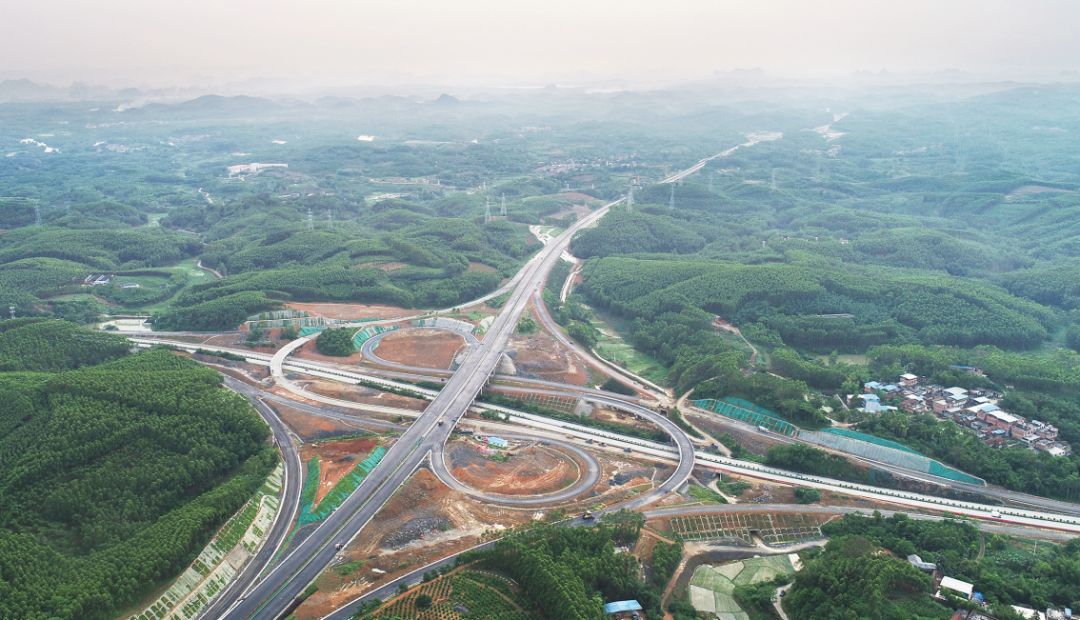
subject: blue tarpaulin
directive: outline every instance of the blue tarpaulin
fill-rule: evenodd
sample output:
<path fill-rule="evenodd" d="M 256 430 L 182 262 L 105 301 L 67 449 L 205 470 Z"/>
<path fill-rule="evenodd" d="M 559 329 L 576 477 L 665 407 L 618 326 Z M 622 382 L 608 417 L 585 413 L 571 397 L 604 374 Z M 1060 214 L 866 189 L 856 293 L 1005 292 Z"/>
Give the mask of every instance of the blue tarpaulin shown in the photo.
<path fill-rule="evenodd" d="M 611 614 L 625 612 L 642 611 L 642 606 L 637 600 L 628 600 L 624 601 L 621 601 L 604 604 L 604 614 Z"/>

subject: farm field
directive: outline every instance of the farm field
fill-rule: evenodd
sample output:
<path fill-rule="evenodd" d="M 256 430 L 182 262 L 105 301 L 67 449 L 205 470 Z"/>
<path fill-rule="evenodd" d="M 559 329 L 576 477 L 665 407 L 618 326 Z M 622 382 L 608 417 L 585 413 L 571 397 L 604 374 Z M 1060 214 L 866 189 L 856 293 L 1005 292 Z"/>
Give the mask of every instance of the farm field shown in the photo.
<path fill-rule="evenodd" d="M 750 616 L 741 608 L 732 595 L 736 586 L 747 585 L 769 581 L 780 575 L 794 574 L 795 569 L 788 555 L 776 555 L 750 558 L 714 566 L 706 565 L 698 566 L 690 580 L 689 589 L 690 601 L 696 610 L 718 620 L 749 620 Z"/>
<path fill-rule="evenodd" d="M 469 619 L 486 620 L 527 620 L 540 617 L 521 608 L 515 600 L 520 600 L 518 589 L 508 579 L 494 573 L 469 569 L 459 569 L 409 591 L 386 603 L 383 607 L 371 614 L 361 617 L 366 620 L 465 620 Z M 430 597 L 430 605 L 424 605 L 425 597 Z"/>

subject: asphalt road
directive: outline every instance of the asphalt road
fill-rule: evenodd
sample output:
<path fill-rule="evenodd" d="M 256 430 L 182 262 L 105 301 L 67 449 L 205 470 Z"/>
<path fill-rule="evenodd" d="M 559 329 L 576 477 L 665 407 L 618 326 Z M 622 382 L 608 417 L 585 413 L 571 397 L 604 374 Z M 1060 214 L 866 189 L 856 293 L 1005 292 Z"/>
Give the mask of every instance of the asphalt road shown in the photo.
<path fill-rule="evenodd" d="M 480 340 L 470 332 L 466 332 L 444 328 L 425 327 L 423 328 L 408 328 L 400 330 L 384 332 L 371 337 L 361 345 L 361 352 L 364 358 L 378 365 L 403 371 L 410 371 L 431 370 L 421 367 L 408 365 L 384 359 L 377 354 L 376 350 L 382 339 L 396 333 L 404 331 L 421 329 L 442 331 L 464 337 L 466 347 L 472 347 L 479 344 Z M 446 371 L 451 375 L 451 371 Z"/>
<path fill-rule="evenodd" d="M 646 519 L 699 514 L 723 514 L 752 512 L 831 515 L 840 516 L 848 514 L 872 514 L 872 511 L 851 507 L 818 505 L 760 504 L 723 505 L 674 507 L 644 511 Z M 348 620 L 362 604 L 375 598 L 385 600 L 394 595 L 401 584 L 411 586 L 421 583 L 424 573 L 445 566 L 454 564 L 458 556 L 470 551 L 484 549 L 495 545 L 498 540 L 493 540 L 444 558 L 403 575 L 347 603 L 325 616 L 320 620 Z M 1075 535 L 1037 529 L 974 521 L 971 524 L 980 530 L 988 533 L 1053 540 L 1059 542 L 1069 542 Z M 913 519 L 924 520 L 941 520 L 943 516 L 886 510 L 878 510 L 883 516 L 888 517 L 898 514 L 904 514 Z M 580 526 L 586 524 L 578 518 L 567 522 L 568 526 Z M 788 547 L 776 547 L 776 553 L 787 553 Z M 754 547 L 731 547 L 731 549 L 753 551 Z"/>
<path fill-rule="evenodd" d="M 224 380 L 225 386 L 245 396 L 271 428 L 275 443 L 281 452 L 285 465 L 284 476 L 282 482 L 283 492 L 278 512 L 267 537 L 260 549 L 235 578 L 200 614 L 200 618 L 217 618 L 221 616 L 230 602 L 244 593 L 269 564 L 283 543 L 296 517 L 303 479 L 301 462 L 290 432 L 276 412 L 260 398 L 261 391 L 226 375 Z"/>
<path fill-rule="evenodd" d="M 489 329 L 483 341 L 469 350 L 457 371 L 425 410 L 388 450 L 383 459 L 348 498 L 303 541 L 278 563 L 263 580 L 251 588 L 246 597 L 237 601 L 222 617 L 229 618 L 276 618 L 286 613 L 303 591 L 333 559 L 339 549 L 349 543 L 416 469 L 435 446 L 442 444 L 492 375 L 511 335 L 534 290 L 542 287 L 548 273 L 575 232 L 599 220 L 616 201 L 590 214 L 570 227 L 526 264 L 520 274 L 520 280 Z M 274 355 L 271 364 L 271 373 L 278 378 L 284 358 L 307 340 L 298 339 Z M 692 458 L 686 469 L 687 477 L 692 467 Z"/>
<path fill-rule="evenodd" d="M 455 477 L 445 460 L 445 444 L 437 445 L 431 454 L 430 463 L 433 472 L 446 486 L 486 502 L 519 508 L 542 507 L 550 507 L 573 499 L 589 491 L 599 480 L 601 469 L 595 457 L 573 444 L 559 440 L 549 439 L 538 440 L 533 437 L 504 433 L 499 433 L 500 437 L 522 441 L 536 441 L 540 443 L 554 445 L 577 456 L 578 460 L 585 463 L 585 471 L 579 471 L 579 478 L 568 487 L 549 493 L 526 495 L 511 495 L 480 491 L 465 484 Z"/>
<path fill-rule="evenodd" d="M 906 504 L 913 507 L 941 510 L 959 509 L 973 516 L 987 516 L 997 506 L 943 499 L 936 497 L 859 485 L 767 467 L 754 463 L 725 458 L 705 452 L 698 452 L 698 465 L 730 472 L 792 484 L 800 484 L 847 494 Z M 479 405 L 484 408 L 507 412 L 515 418 L 516 423 L 546 430 L 561 431 L 580 438 L 592 438 L 611 446 L 630 449 L 640 455 L 670 459 L 677 458 L 676 449 L 658 443 L 621 436 L 491 405 Z M 1012 503 L 1035 507 L 1046 512 L 1002 508 L 1002 512 L 1019 517 L 1027 522 L 1033 519 L 1047 521 L 1046 527 L 1055 527 L 1054 523 L 1073 523 L 1065 516 L 1080 513 L 1078 505 L 995 488 L 991 493 Z M 312 398 L 350 409 L 368 409 L 374 407 L 308 394 Z M 340 381 L 348 381 L 356 374 L 329 368 L 323 376 Z M 318 374 L 321 364 L 304 362 L 294 370 Z M 927 475 L 894 468 L 897 474 L 913 477 L 927 477 Z M 963 483 L 952 483 L 943 479 L 933 479 L 937 483 L 960 488 Z M 626 402 L 613 396 L 612 406 L 626 406 Z M 408 415 L 415 414 L 394 409 L 393 413 Z M 575 386 L 565 386 L 567 393 L 573 393 Z M 972 490 L 985 490 L 985 487 L 973 487 Z"/>

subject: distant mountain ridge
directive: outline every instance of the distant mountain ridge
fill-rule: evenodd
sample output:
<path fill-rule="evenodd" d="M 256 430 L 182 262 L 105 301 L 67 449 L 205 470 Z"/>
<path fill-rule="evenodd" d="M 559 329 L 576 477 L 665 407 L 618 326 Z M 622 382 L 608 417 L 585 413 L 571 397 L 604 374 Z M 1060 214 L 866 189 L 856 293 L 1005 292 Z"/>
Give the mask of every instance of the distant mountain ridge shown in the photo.
<path fill-rule="evenodd" d="M 65 87 L 38 83 L 27 78 L 0 80 L 0 102 L 11 102 L 98 100 L 112 100 L 139 97 L 143 95 L 138 89 L 127 88 L 123 89 L 112 89 L 107 87 L 77 82 Z"/>

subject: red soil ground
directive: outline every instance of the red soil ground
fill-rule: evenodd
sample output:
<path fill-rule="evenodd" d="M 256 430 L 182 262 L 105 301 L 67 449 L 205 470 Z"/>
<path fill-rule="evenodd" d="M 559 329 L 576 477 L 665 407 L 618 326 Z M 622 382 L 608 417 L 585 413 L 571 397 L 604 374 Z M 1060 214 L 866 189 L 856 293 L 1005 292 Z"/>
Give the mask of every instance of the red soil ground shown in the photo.
<path fill-rule="evenodd" d="M 418 399 L 380 391 L 376 389 L 367 387 L 350 385 L 327 380 L 312 379 L 295 381 L 311 391 L 325 396 L 359 403 L 392 407 L 422 411 L 426 405 L 426 401 Z"/>
<path fill-rule="evenodd" d="M 388 361 L 426 368 L 449 369 L 455 355 L 465 343 L 463 336 L 449 332 L 426 329 L 403 329 L 384 337 L 378 344 L 376 351 L 378 356 Z"/>
<path fill-rule="evenodd" d="M 588 366 L 573 353 L 565 350 L 559 343 L 544 332 L 538 331 L 529 335 L 516 334 L 511 338 L 509 350 L 519 375 L 533 377 L 577 385 L 589 385 L 592 379 Z"/>
<path fill-rule="evenodd" d="M 307 312 L 312 315 L 344 320 L 354 320 L 364 318 L 390 318 L 415 314 L 417 310 L 383 305 L 354 304 L 334 303 L 304 303 L 294 302 L 286 305 L 286 307 Z"/>
<path fill-rule="evenodd" d="M 276 410 L 287 425 L 305 441 L 336 435 L 356 432 L 359 428 L 347 422 L 318 417 L 305 413 L 277 403 L 270 404 Z"/>
<path fill-rule="evenodd" d="M 484 491 L 508 495 L 525 495 L 551 493 L 570 486 L 579 478 L 579 467 L 569 455 L 554 447 L 533 445 L 526 446 L 514 452 L 508 462 L 493 461 L 481 453 L 479 444 L 471 440 L 452 441 L 447 450 L 447 461 L 455 477 L 471 487 Z"/>
<path fill-rule="evenodd" d="M 530 521 L 535 514 L 530 511 L 516 511 L 483 504 L 447 488 L 425 467 L 418 471 L 393 497 L 364 529 L 362 534 L 343 550 L 343 562 L 362 562 L 362 566 L 347 574 L 341 574 L 330 569 L 317 579 L 318 590 L 295 611 L 296 620 L 313 620 L 324 616 L 335 608 L 378 585 L 437 559 L 475 545 L 485 536 Z M 439 518 L 448 521 L 448 529 L 429 533 L 421 539 L 394 549 L 386 549 L 380 544 L 386 536 L 398 532 L 403 526 L 418 518 Z"/>
<path fill-rule="evenodd" d="M 316 498 L 316 503 L 326 495 L 340 479 L 353 469 L 356 464 L 364 459 L 379 443 L 379 439 L 375 437 L 365 437 L 340 441 L 330 441 L 304 445 L 300 450 L 301 460 L 305 463 L 316 455 L 320 460 L 320 482 Z"/>

